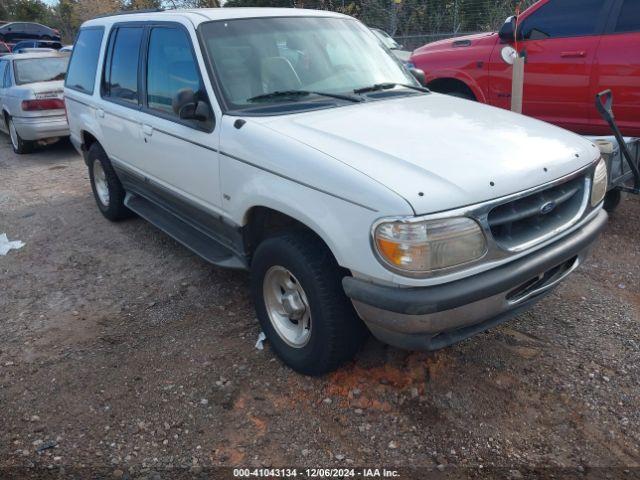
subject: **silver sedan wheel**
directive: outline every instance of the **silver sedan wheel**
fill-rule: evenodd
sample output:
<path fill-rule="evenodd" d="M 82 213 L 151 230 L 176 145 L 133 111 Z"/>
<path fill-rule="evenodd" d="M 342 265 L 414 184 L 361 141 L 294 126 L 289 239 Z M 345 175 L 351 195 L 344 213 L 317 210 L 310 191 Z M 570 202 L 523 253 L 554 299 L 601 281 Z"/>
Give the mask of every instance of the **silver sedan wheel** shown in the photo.
<path fill-rule="evenodd" d="M 19 147 L 19 143 L 17 131 L 14 124 L 13 120 L 9 119 L 8 124 L 9 129 L 10 137 L 13 147 L 17 150 Z"/>
<path fill-rule="evenodd" d="M 101 162 L 96 159 L 93 163 L 93 176 L 95 188 L 99 201 L 106 207 L 108 207 L 110 200 L 109 189 L 105 173 Z"/>
<path fill-rule="evenodd" d="M 272 325 L 282 340 L 290 346 L 296 348 L 302 348 L 307 344 L 311 336 L 312 327 L 310 306 L 304 290 L 294 275 L 288 270 L 281 266 L 273 266 L 266 272 L 263 283 L 263 293 L 266 310 Z"/>

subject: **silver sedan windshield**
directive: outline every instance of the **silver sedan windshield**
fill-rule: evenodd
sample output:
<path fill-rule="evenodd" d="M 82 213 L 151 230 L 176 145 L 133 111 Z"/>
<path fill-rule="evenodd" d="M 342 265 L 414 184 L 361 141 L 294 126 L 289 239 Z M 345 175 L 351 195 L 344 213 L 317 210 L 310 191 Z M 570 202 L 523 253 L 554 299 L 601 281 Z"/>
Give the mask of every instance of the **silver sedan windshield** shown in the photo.
<path fill-rule="evenodd" d="M 319 100 L 338 102 L 337 98 L 330 99 L 326 94 L 340 95 L 352 95 L 356 90 L 383 83 L 413 85 L 418 85 L 411 74 L 384 48 L 374 34 L 356 20 L 345 18 L 319 17 L 270 17 L 207 22 L 200 27 L 206 50 L 226 102 L 232 108 L 256 107 L 256 100 L 267 104 Z M 276 92 L 281 93 L 303 91 L 309 95 L 265 95 Z"/>

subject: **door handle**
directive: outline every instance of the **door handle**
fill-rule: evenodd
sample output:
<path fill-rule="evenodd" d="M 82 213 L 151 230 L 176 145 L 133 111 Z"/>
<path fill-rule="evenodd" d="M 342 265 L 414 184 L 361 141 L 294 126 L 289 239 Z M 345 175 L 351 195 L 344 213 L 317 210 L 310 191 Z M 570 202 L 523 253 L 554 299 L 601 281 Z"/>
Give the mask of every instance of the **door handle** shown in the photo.
<path fill-rule="evenodd" d="M 98 108 L 96 111 L 96 115 L 100 118 L 104 118 L 105 114 L 105 111 L 102 109 Z"/>
<path fill-rule="evenodd" d="M 586 51 L 567 51 L 559 53 L 561 54 L 559 55 L 564 58 L 581 58 L 586 56 Z"/>
<path fill-rule="evenodd" d="M 143 133 L 148 136 L 151 136 L 153 133 L 153 127 L 149 126 L 150 125 L 143 124 L 142 127 Z"/>

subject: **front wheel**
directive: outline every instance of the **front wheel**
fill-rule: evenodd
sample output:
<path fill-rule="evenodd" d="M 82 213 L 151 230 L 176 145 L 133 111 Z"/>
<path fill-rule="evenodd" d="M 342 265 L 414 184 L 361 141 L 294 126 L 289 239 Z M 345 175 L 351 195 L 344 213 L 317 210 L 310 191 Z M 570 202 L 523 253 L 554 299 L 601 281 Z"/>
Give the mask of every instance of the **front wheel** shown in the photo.
<path fill-rule="evenodd" d="M 7 125 L 9 132 L 11 142 L 13 151 L 17 154 L 26 154 L 32 152 L 34 143 L 30 141 L 23 140 L 17 131 L 13 120 L 10 116 L 7 119 Z"/>
<path fill-rule="evenodd" d="M 357 316 L 351 303 L 344 293 L 341 282 L 344 275 L 328 248 L 313 233 L 293 231 L 264 240 L 258 247 L 253 258 L 251 271 L 252 279 L 252 291 L 260 324 L 275 353 L 292 369 L 307 375 L 320 375 L 334 370 L 342 363 L 352 358 L 361 346 L 366 334 L 366 328 Z"/>

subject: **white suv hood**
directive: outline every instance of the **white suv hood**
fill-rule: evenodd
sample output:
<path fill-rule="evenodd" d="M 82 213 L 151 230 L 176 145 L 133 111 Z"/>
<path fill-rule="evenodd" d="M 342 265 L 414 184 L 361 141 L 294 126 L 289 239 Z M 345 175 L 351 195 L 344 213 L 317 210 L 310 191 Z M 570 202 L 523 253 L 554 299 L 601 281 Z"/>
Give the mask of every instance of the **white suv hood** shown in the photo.
<path fill-rule="evenodd" d="M 595 160 L 600 154 L 592 143 L 577 135 L 546 123 L 500 109 L 444 95 L 431 94 L 376 101 L 330 109 L 264 119 L 263 125 L 327 154 L 383 184 L 406 199 L 417 214 L 431 213 L 465 206 L 525 190 L 548 182 L 573 172 Z"/>

